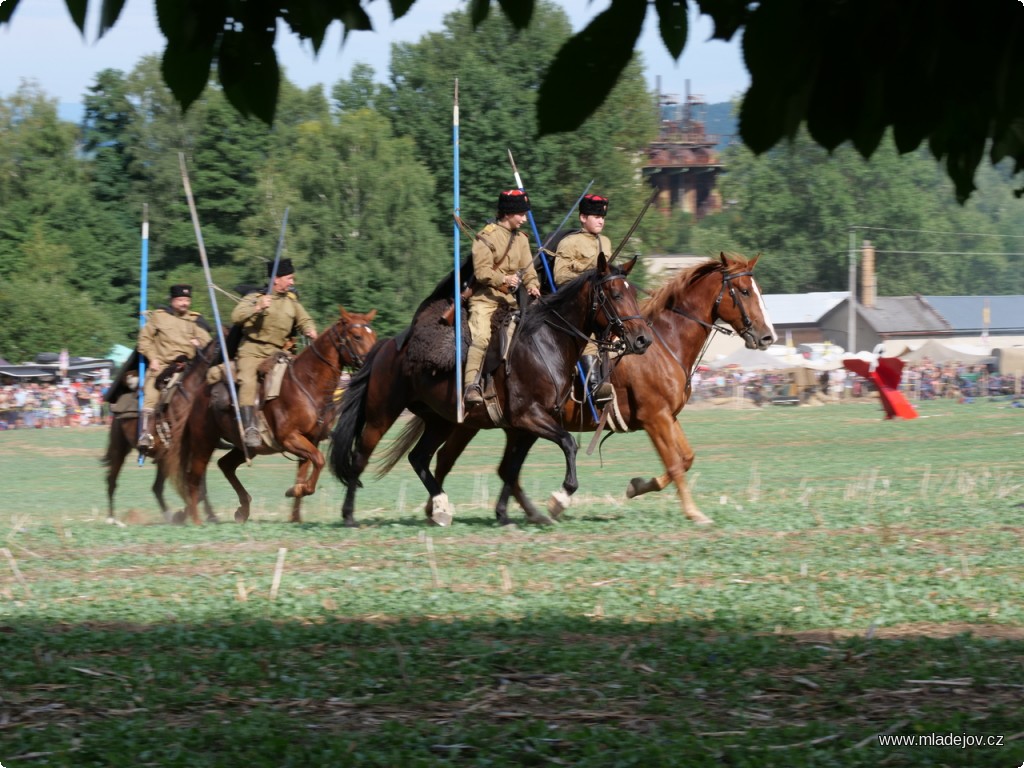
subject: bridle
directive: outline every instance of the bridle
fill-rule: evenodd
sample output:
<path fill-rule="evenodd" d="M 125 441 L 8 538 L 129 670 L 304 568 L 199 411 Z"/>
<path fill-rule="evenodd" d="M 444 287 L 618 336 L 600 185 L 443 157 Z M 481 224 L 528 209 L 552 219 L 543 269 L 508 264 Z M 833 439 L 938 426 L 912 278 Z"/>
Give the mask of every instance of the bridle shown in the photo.
<path fill-rule="evenodd" d="M 345 327 L 348 332 L 343 336 L 338 329 L 338 324 L 333 324 L 326 333 L 332 336 L 332 341 L 340 362 L 347 354 L 348 364 L 354 371 L 360 369 L 365 361 L 363 356 L 357 353 L 353 347 L 350 330 L 361 328 L 372 331 L 371 325 L 364 323 L 350 323 L 346 322 Z M 337 365 L 326 359 L 315 345 L 311 345 L 314 354 L 323 362 L 337 371 L 340 377 L 343 370 L 345 363 Z"/>
<path fill-rule="evenodd" d="M 594 281 L 591 302 L 584 325 L 590 325 L 599 311 L 603 312 L 607 322 L 605 327 L 595 342 L 600 349 L 610 351 L 625 350 L 625 321 L 640 319 L 647 322 L 641 314 L 621 316 L 605 289 L 606 284 L 617 280 L 626 281 L 627 275 L 613 272 Z M 553 327 L 585 341 L 590 341 L 590 337 L 557 313 L 553 313 L 559 320 L 560 324 L 548 322 Z M 615 341 L 607 340 L 614 335 Z"/>
<path fill-rule="evenodd" d="M 727 291 L 741 317 L 742 327 L 738 332 L 739 336 L 747 341 L 756 341 L 753 337 L 753 324 L 744 304 L 740 299 L 736 287 L 731 283 L 734 279 L 742 277 L 752 277 L 752 271 L 748 270 L 743 272 L 729 273 L 719 269 L 722 274 L 722 284 L 718 295 L 712 307 L 710 324 L 675 306 L 671 307 L 672 311 L 696 322 L 710 331 L 717 331 L 730 336 L 737 332 L 730 328 L 716 323 L 720 320 L 719 307 Z"/>

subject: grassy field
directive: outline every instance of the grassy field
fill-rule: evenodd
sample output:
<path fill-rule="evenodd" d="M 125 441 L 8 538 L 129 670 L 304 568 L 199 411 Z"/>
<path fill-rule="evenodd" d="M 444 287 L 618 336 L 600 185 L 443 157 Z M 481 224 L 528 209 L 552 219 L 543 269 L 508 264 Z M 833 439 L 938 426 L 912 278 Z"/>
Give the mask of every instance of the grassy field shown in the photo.
<path fill-rule="evenodd" d="M 250 523 L 178 527 L 163 525 L 149 491 L 153 467 L 125 466 L 117 501 L 120 525 L 106 525 L 101 428 L 0 432 L 0 764 L 90 766 L 456 766 L 527 765 L 608 766 L 1019 766 L 1024 760 L 1024 655 L 1022 442 L 1024 411 L 1002 403 L 923 403 L 917 421 L 886 422 L 877 403 L 865 402 L 821 407 L 687 410 L 682 421 L 699 455 L 690 477 L 696 501 L 717 524 L 699 530 L 681 516 L 673 489 L 629 501 L 622 494 L 630 477 L 660 474 L 661 466 L 645 435 L 612 436 L 599 456 L 580 456 L 581 487 L 565 522 L 550 528 L 493 525 L 500 433 L 480 437 L 446 484 L 457 510 L 454 527 L 444 530 L 423 524 L 424 491 L 404 463 L 380 481 L 368 473 L 357 502 L 357 531 L 340 526 L 341 485 L 325 472 L 317 495 L 306 501 L 302 526 L 286 523 L 294 464 L 282 457 L 263 457 L 239 474 L 256 499 Z M 540 503 L 561 482 L 562 454 L 547 444 L 537 447 L 524 471 L 524 487 Z M 877 736 L 994 737 L 1002 746 L 882 746 Z M 214 468 L 209 489 L 222 520 L 231 521 L 234 496 Z"/>

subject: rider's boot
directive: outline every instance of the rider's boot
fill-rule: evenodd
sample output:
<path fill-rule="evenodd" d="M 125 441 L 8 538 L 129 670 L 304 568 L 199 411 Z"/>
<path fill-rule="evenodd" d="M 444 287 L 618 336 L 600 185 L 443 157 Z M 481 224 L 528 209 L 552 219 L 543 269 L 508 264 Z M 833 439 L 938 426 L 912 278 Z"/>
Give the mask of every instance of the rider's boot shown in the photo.
<path fill-rule="evenodd" d="M 145 454 L 152 450 L 154 443 L 154 439 L 151 430 L 153 419 L 153 409 L 143 409 L 140 414 L 139 436 L 137 442 L 137 448 L 141 453 Z"/>
<path fill-rule="evenodd" d="M 467 384 L 464 391 L 464 403 L 467 405 L 475 405 L 483 402 L 483 396 L 481 386 L 481 381 L 482 377 L 479 370 L 473 376 L 473 380 L 469 382 L 469 377 L 467 374 Z"/>
<path fill-rule="evenodd" d="M 263 442 L 258 429 L 255 423 L 255 406 L 241 406 L 240 408 L 244 432 L 244 443 L 246 447 L 253 448 L 258 448 L 262 446 Z"/>
<path fill-rule="evenodd" d="M 581 361 L 584 374 L 592 401 L 596 403 L 605 403 L 614 398 L 614 389 L 610 382 L 602 378 L 599 358 L 594 355 L 583 355 Z"/>

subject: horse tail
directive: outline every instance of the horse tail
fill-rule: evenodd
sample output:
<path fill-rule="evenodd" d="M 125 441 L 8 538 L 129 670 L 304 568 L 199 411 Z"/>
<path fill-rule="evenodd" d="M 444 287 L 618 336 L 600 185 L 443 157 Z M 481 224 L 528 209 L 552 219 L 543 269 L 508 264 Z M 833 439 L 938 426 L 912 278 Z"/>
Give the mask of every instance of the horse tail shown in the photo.
<path fill-rule="evenodd" d="M 345 390 L 340 404 L 341 414 L 331 434 L 329 449 L 329 469 L 341 483 L 347 486 L 354 484 L 358 487 L 362 486 L 354 459 L 357 444 L 365 423 L 365 410 L 374 359 L 381 348 L 383 342 L 379 342 L 368 354 L 363 366 L 350 380 Z"/>
<path fill-rule="evenodd" d="M 397 437 L 382 454 L 379 468 L 376 474 L 378 479 L 389 473 L 399 461 L 409 453 L 425 432 L 426 423 L 421 417 L 413 416 Z"/>

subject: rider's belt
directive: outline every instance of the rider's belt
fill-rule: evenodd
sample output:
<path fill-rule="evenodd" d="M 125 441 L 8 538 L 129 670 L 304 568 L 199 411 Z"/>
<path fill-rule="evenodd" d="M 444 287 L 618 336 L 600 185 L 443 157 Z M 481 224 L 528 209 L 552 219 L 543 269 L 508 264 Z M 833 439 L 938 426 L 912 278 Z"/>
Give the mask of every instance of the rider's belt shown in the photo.
<path fill-rule="evenodd" d="M 273 347 L 277 349 L 282 349 L 284 345 L 279 345 L 269 341 L 265 341 L 256 339 L 251 337 L 244 337 L 244 340 L 248 343 L 258 344 L 263 345 L 268 345 Z"/>

